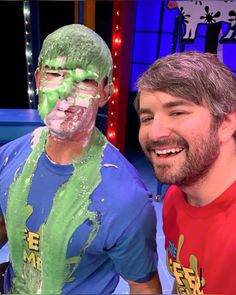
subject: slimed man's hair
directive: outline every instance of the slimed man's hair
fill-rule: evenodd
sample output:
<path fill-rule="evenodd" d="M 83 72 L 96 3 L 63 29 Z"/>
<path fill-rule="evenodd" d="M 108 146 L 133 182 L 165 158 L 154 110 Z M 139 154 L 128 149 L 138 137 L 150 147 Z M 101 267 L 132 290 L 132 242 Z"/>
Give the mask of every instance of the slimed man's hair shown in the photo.
<path fill-rule="evenodd" d="M 95 68 L 98 73 L 98 79 L 99 81 L 107 77 L 110 84 L 112 81 L 112 59 L 110 51 L 103 39 L 96 33 L 90 29 L 80 24 L 72 24 L 61 27 L 50 34 L 45 38 L 38 60 L 38 66 L 47 65 L 48 61 L 60 58 L 63 62 L 63 67 L 69 69 L 74 69 L 79 67 L 85 70 L 89 68 Z"/>

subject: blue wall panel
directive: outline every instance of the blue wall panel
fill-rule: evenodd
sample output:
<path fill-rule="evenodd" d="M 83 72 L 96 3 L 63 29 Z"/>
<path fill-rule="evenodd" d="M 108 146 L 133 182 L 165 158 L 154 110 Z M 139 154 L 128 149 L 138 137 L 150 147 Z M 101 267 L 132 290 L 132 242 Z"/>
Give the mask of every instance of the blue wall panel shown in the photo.
<path fill-rule="evenodd" d="M 158 35 L 157 33 L 144 33 L 136 32 L 134 35 L 134 50 L 135 48 L 133 55 L 133 62 L 152 63 L 156 58 L 157 41 Z"/>
<path fill-rule="evenodd" d="M 236 44 L 224 44 L 222 45 L 223 49 L 223 59 L 224 63 L 234 71 L 236 71 Z"/>
<path fill-rule="evenodd" d="M 130 86 L 130 91 L 134 91 L 133 92 L 137 91 L 135 84 L 138 78 L 142 73 L 146 71 L 149 66 L 147 63 L 146 65 L 140 64 L 133 64 L 132 69 L 131 79 Z"/>
<path fill-rule="evenodd" d="M 194 50 L 205 52 L 205 38 L 207 27 L 205 24 L 199 24 L 197 30 L 196 39 L 191 43 L 186 43 L 180 42 L 180 36 L 175 35 L 175 23 L 176 17 L 180 15 L 178 9 L 168 9 L 166 6 L 166 1 L 162 0 L 137 0 L 136 13 L 136 18 L 134 32 L 134 42 L 132 64 L 130 90 L 132 91 L 136 91 L 134 84 L 138 78 L 157 57 L 162 57 L 171 54 L 173 48 L 176 52 Z M 223 61 L 232 71 L 236 72 L 236 61 L 235 57 L 236 47 L 236 43 L 231 44 L 220 44 L 222 53 Z M 222 23 L 222 36 L 227 32 L 229 25 L 226 23 Z M 162 16 L 161 13 L 162 7 L 164 9 Z M 175 45 L 173 47 L 173 40 Z"/>
<path fill-rule="evenodd" d="M 161 38 L 160 54 L 159 57 L 161 57 L 165 56 L 169 54 L 171 54 L 171 52 L 172 46 L 171 46 L 173 38 L 173 34 L 170 34 L 162 33 Z"/>
<path fill-rule="evenodd" d="M 135 30 L 143 30 L 154 31 L 158 30 L 158 25 L 160 13 L 161 1 L 153 0 L 155 1 L 149 0 L 138 0 L 137 2 L 136 11 L 136 15 Z"/>
<path fill-rule="evenodd" d="M 196 37 L 193 43 L 186 43 L 185 46 L 185 50 L 183 51 L 189 51 L 194 50 L 202 52 L 204 52 L 205 48 L 205 38 L 197 37 Z"/>
<path fill-rule="evenodd" d="M 162 28 L 164 32 L 174 32 L 174 28 L 175 20 L 176 16 L 179 16 L 179 13 L 177 9 L 168 9 L 165 4 L 163 22 L 163 26 Z M 158 19 L 160 17 L 159 15 Z"/>

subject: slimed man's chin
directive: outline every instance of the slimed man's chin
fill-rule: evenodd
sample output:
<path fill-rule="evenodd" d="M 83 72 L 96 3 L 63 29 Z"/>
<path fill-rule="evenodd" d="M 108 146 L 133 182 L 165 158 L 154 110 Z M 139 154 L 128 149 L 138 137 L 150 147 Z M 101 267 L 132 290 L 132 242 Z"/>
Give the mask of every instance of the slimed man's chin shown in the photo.
<path fill-rule="evenodd" d="M 47 126 L 49 131 L 50 137 L 57 141 L 63 141 L 69 138 L 70 138 L 70 136 L 67 132 L 60 129 L 59 131 L 57 128 L 53 128 L 52 126 Z"/>
<path fill-rule="evenodd" d="M 47 115 L 45 119 L 45 124 L 47 127 L 49 131 L 50 137 L 57 141 L 63 141 L 67 139 L 70 139 L 73 135 L 73 131 L 69 128 L 63 128 L 62 123 L 62 121 L 58 120 L 49 120 L 50 116 Z"/>
<path fill-rule="evenodd" d="M 71 135 L 69 136 L 66 132 L 62 133 L 64 132 L 59 132 L 55 131 L 52 129 L 50 130 L 49 131 L 51 138 L 53 138 L 53 140 L 61 142 L 67 140 L 65 139 L 69 139 L 71 136 Z"/>

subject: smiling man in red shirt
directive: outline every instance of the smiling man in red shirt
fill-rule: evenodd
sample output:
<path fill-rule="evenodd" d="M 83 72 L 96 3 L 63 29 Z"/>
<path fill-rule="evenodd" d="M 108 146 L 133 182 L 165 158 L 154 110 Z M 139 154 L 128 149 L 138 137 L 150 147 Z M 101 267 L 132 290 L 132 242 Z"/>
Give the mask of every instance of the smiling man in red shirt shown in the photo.
<path fill-rule="evenodd" d="M 167 262 L 169 271 L 175 278 L 177 292 L 186 294 L 217 293 L 236 293 L 235 275 L 236 255 L 236 238 L 234 232 L 236 201 L 236 78 L 230 70 L 218 60 L 215 55 L 209 53 L 188 52 L 177 54 L 173 54 L 156 61 L 138 80 L 139 91 L 135 104 L 137 110 L 140 117 L 140 125 L 139 140 L 146 155 L 153 165 L 156 176 L 160 181 L 172 185 L 168 191 L 163 204 L 163 227 L 165 235 L 165 246 L 167 253 Z"/>

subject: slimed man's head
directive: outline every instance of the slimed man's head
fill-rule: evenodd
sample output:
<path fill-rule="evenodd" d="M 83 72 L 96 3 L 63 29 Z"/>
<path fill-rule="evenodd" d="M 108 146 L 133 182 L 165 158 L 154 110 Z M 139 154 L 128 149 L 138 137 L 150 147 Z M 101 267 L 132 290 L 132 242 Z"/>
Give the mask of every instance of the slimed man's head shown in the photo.
<path fill-rule="evenodd" d="M 99 82 L 104 78 L 108 77 L 108 83 L 112 83 L 112 59 L 110 51 L 103 39 L 96 33 L 90 29 L 80 24 L 70 24 L 72 25 L 67 25 L 60 28 L 48 35 L 44 41 L 39 57 L 38 62 L 39 67 L 44 66 L 44 67 L 57 68 L 72 69 L 79 68 L 83 69 L 83 79 L 90 79 Z"/>
<path fill-rule="evenodd" d="M 76 24 L 72 24 L 60 28 L 48 35 L 44 41 L 38 61 L 39 69 L 36 70 L 35 75 L 39 98 L 38 111 L 42 119 L 53 135 L 58 138 L 62 139 L 74 136 L 76 134 L 86 132 L 94 127 L 98 108 L 103 106 L 108 100 L 113 91 L 112 74 L 112 58 L 109 48 L 100 36 L 90 29 L 82 25 Z"/>

